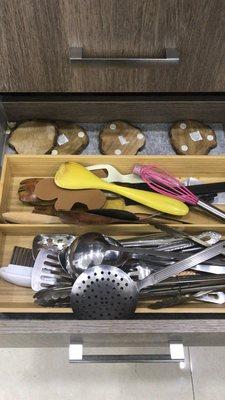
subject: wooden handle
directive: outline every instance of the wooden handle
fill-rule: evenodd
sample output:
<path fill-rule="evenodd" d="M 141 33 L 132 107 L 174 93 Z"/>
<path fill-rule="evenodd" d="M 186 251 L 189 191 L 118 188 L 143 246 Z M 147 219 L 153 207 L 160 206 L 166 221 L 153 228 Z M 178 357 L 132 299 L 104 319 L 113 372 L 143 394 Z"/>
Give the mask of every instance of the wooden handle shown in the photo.
<path fill-rule="evenodd" d="M 3 219 L 8 222 L 16 223 L 21 224 L 60 224 L 62 223 L 61 219 L 55 216 L 51 216 L 47 215 L 37 214 L 30 212 L 6 212 L 2 214 Z"/>

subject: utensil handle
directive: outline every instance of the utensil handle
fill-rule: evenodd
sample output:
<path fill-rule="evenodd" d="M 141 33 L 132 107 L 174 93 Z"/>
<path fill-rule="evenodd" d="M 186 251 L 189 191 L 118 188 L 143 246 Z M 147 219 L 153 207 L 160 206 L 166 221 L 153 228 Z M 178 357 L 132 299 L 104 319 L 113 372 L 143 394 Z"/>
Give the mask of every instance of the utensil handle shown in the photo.
<path fill-rule="evenodd" d="M 194 266 L 218 255 L 219 254 L 224 252 L 225 246 L 225 241 L 224 241 L 203 250 L 191 256 L 169 266 L 160 271 L 155 272 L 137 283 L 139 290 L 143 288 L 148 286 L 153 285 L 168 278 L 186 270 Z"/>
<path fill-rule="evenodd" d="M 223 220 L 225 220 L 225 213 L 221 210 L 207 203 L 202 201 L 203 200 L 199 200 L 197 204 L 198 206 L 212 214 L 219 218 Z"/>
<path fill-rule="evenodd" d="M 86 167 L 89 171 L 102 170 L 107 170 L 108 174 L 109 175 L 105 178 L 101 178 L 105 181 L 110 183 L 112 182 L 116 182 L 126 184 L 129 182 L 131 184 L 144 185 L 146 190 L 147 185 L 143 183 L 142 179 L 134 174 L 127 174 L 125 175 L 120 173 L 120 172 L 110 165 L 106 164 L 97 164 L 90 166 Z"/>
<path fill-rule="evenodd" d="M 180 201 L 170 197 L 161 194 L 145 191 L 134 189 L 124 187 L 109 183 L 105 183 L 105 186 L 99 187 L 101 189 L 111 191 L 120 195 L 126 197 L 146 206 L 162 212 L 170 214 L 179 216 L 183 216 L 187 214 L 189 210 L 185 204 Z"/>
<path fill-rule="evenodd" d="M 98 62 L 109 63 L 113 62 L 140 63 L 151 63 L 172 64 L 176 63 L 175 64 L 180 62 L 180 60 L 178 52 L 176 48 L 165 48 L 165 57 L 160 58 L 136 57 L 130 57 L 126 58 L 116 57 L 111 58 L 97 57 L 98 58 L 91 57 L 85 58 L 87 57 L 83 57 L 83 48 L 81 47 L 70 47 L 69 51 L 70 55 L 69 58 L 71 63 L 78 62 L 84 62 L 82 63 L 91 62 Z"/>

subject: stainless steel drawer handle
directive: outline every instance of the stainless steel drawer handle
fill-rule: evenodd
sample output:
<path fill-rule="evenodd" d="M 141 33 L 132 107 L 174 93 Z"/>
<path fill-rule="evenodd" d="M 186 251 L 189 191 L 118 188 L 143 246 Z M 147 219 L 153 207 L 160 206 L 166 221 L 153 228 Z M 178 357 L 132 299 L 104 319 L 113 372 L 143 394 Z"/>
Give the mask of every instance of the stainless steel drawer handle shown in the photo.
<path fill-rule="evenodd" d="M 148 354 L 116 355 L 111 354 L 109 355 L 102 354 L 100 355 L 83 355 L 83 345 L 79 343 L 71 343 L 69 347 L 69 361 L 72 363 L 176 363 L 180 364 L 180 367 L 183 368 L 185 364 L 184 348 L 182 343 L 174 343 L 170 344 L 170 353 L 166 354 Z"/>
<path fill-rule="evenodd" d="M 180 61 L 179 55 L 177 49 L 175 48 L 166 48 L 165 51 L 165 57 L 163 58 L 137 58 L 133 57 L 123 58 L 102 58 L 83 57 L 83 48 L 81 47 L 70 47 L 70 61 L 73 62 L 104 62 L 108 63 L 113 62 L 123 62 L 127 63 L 133 62 L 140 63 L 144 62 L 149 63 L 160 63 L 164 64 L 179 63 Z"/>

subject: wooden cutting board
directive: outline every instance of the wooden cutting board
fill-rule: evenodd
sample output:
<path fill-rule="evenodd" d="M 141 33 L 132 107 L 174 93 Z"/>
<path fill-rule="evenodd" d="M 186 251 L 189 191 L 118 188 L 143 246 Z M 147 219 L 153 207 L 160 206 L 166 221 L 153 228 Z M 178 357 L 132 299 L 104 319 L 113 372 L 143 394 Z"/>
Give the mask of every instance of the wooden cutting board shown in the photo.
<path fill-rule="evenodd" d="M 217 145 L 216 135 L 213 129 L 201 122 L 193 120 L 181 120 L 183 121 L 178 121 L 172 125 L 169 135 L 170 135 L 170 140 L 173 147 L 177 154 L 186 155 L 204 155 L 208 154 L 211 149 L 216 147 Z"/>
<path fill-rule="evenodd" d="M 45 154 L 50 152 L 55 145 L 57 132 L 55 127 L 52 123 L 43 121 L 27 121 L 22 123 L 12 132 L 8 142 L 11 147 L 14 148 L 17 153 L 22 154 Z"/>
<path fill-rule="evenodd" d="M 82 152 L 87 146 L 89 142 L 88 134 L 85 129 L 76 124 L 71 122 L 57 121 L 56 125 L 58 132 L 57 144 L 51 153 L 55 155 L 60 154 L 78 154 Z"/>
<path fill-rule="evenodd" d="M 125 122 L 121 121 L 114 121 L 105 125 L 99 136 L 100 146 L 100 150 L 103 154 L 110 155 L 135 155 L 138 151 L 144 147 L 146 141 L 145 136 L 141 131 L 141 130 Z"/>

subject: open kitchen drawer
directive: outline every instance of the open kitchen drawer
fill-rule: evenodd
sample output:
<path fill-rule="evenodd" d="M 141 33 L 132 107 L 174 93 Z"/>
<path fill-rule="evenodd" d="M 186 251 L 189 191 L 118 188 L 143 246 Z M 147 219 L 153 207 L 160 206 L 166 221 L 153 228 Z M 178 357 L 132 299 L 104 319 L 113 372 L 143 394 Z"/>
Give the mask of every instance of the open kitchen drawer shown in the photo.
<path fill-rule="evenodd" d="M 85 338 L 86 343 L 93 344 L 96 338 L 95 332 L 99 332 L 96 343 L 127 344 L 149 344 L 149 340 L 157 337 L 156 331 L 164 335 L 156 340 L 163 343 L 167 340 L 176 337 L 185 339 L 187 343 L 195 343 L 193 333 L 196 333 L 214 330 L 217 323 L 216 329 L 220 330 L 219 326 L 225 327 L 223 319 L 225 307 L 198 303 L 193 303 L 186 305 L 154 311 L 148 308 L 149 302 L 143 301 L 138 304 L 135 320 L 123 321 L 77 321 L 69 308 L 43 308 L 34 304 L 31 289 L 23 288 L 0 281 L 0 310 L 2 317 L 0 324 L 4 332 L 11 332 L 15 329 L 14 333 L 22 331 L 28 334 L 29 338 L 28 343 L 33 346 L 33 340 L 29 333 L 31 328 L 33 333 L 37 332 L 47 334 L 47 341 L 43 339 L 44 343 L 62 343 L 69 338 L 69 329 L 77 337 Z M 17 199 L 17 189 L 20 179 L 31 176 L 53 176 L 60 164 L 67 160 L 73 160 L 86 165 L 97 163 L 106 158 L 101 156 L 36 156 L 31 158 L 30 156 L 11 155 L 5 157 L 2 174 L 1 189 L 1 211 L 8 210 L 22 210 L 24 206 L 20 205 Z M 195 174 L 204 181 L 222 180 L 225 173 L 225 157 L 185 157 L 185 164 L 183 156 L 165 157 L 153 157 L 147 156 L 131 157 L 107 157 L 107 162 L 116 166 L 122 172 L 129 172 L 134 162 L 149 163 L 160 163 L 163 167 L 170 168 L 178 177 L 185 177 L 187 173 Z M 32 220 L 30 225 L 0 224 L 1 238 L 0 265 L 7 265 L 15 245 L 30 247 L 35 234 L 39 233 L 54 232 L 60 233 L 67 232 L 79 234 L 88 231 L 93 230 L 93 226 L 57 225 L 32 225 Z M 109 226 L 94 227 L 94 229 L 116 237 L 133 236 L 139 231 L 145 233 L 154 229 L 146 225 L 142 226 L 130 225 L 115 225 Z M 191 232 L 198 232 L 205 229 L 215 229 L 225 235 L 224 225 L 204 216 L 204 224 L 178 225 L 181 229 Z M 3 343 L 9 343 L 10 337 L 4 337 Z M 205 340 L 210 343 L 210 337 L 205 336 Z M 23 336 L 19 336 L 19 342 L 20 346 Z M 41 336 L 37 341 L 40 345 Z M 197 335 L 199 343 L 201 337 Z M 217 339 L 221 341 L 221 334 Z M 120 334 L 116 331 L 118 327 Z"/>
<path fill-rule="evenodd" d="M 139 303 L 134 319 L 125 321 L 78 321 L 70 309 L 57 309 L 43 308 L 34 304 L 31 290 L 14 286 L 1 280 L 0 285 L 0 346 L 62 346 L 67 345 L 71 334 L 76 341 L 80 340 L 89 346 L 127 345 L 142 346 L 148 346 L 152 343 L 163 344 L 168 341 L 181 341 L 185 344 L 197 345 L 202 344 L 223 344 L 225 331 L 225 307 L 197 303 L 156 311 L 149 309 L 147 301 Z M 88 165 L 105 162 L 114 165 L 122 172 L 130 172 L 134 163 L 158 163 L 181 178 L 192 175 L 206 182 L 219 181 L 224 180 L 225 172 L 225 157 L 221 156 L 184 157 L 180 156 L 165 157 L 147 156 L 111 157 L 99 156 L 27 156 L 11 155 L 5 157 L 2 173 L 0 205 L 1 212 L 8 210 L 20 211 L 24 207 L 17 199 L 18 182 L 26 177 L 46 177 L 53 176 L 59 166 L 63 161 L 72 160 Z M 94 229 L 90 226 L 48 225 L 32 225 L 32 220 L 30 225 L 22 225 L 0 224 L 1 239 L 0 254 L 0 265 L 6 265 L 9 261 L 14 244 L 29 247 L 35 234 L 47 232 L 67 232 L 80 233 Z M 15 110 L 15 120 L 21 120 L 33 117 L 40 118 L 42 109 L 44 118 L 55 118 L 59 113 L 59 104 L 53 102 L 48 112 L 40 101 L 39 111 L 35 110 L 32 102 L 25 107 L 21 107 L 20 102 L 14 101 L 4 105 L 10 120 L 14 118 L 11 110 Z M 180 228 L 190 232 L 197 232 L 207 229 L 214 229 L 220 232 L 225 236 L 225 229 L 223 224 L 209 217 L 192 213 L 191 217 L 192 226 L 179 224 Z M 132 236 L 139 232 L 148 233 L 152 228 L 148 226 L 128 226 L 117 225 L 94 228 L 116 237 Z M 211 100 L 206 101 L 201 100 L 199 105 L 202 109 L 205 101 L 205 112 L 211 122 L 223 122 L 223 101 Z M 165 120 L 170 121 L 178 117 L 184 117 L 185 109 L 184 104 L 178 112 L 180 99 L 175 101 L 178 109 L 169 100 Z M 65 102 L 62 111 L 63 117 L 72 121 L 74 109 L 78 110 L 79 103 L 78 99 L 74 105 Z M 126 104 L 122 102 L 121 113 L 130 119 L 134 105 L 130 106 L 128 100 Z M 201 114 L 189 99 L 186 103 L 190 118 Z M 82 115 L 77 120 L 84 118 L 84 113 L 90 111 L 94 103 L 81 102 Z M 147 114 L 139 109 L 138 114 L 133 120 L 137 121 L 137 117 L 155 121 L 153 113 Z M 151 103 L 161 116 L 157 119 L 162 121 L 163 111 L 158 109 L 163 105 L 146 101 L 145 105 L 149 111 Z M 106 101 L 94 104 L 98 111 L 102 107 L 108 109 L 107 119 L 109 119 L 109 105 Z M 113 100 L 112 109 L 113 117 L 119 117 L 119 109 Z M 97 116 L 92 113 L 91 118 L 97 122 Z M 166 110 L 166 100 L 164 104 Z"/>

